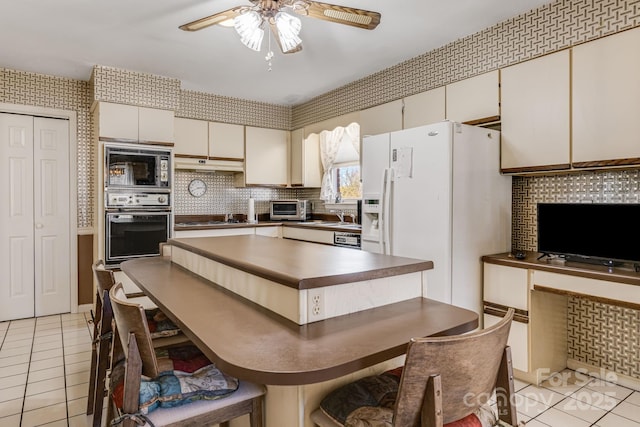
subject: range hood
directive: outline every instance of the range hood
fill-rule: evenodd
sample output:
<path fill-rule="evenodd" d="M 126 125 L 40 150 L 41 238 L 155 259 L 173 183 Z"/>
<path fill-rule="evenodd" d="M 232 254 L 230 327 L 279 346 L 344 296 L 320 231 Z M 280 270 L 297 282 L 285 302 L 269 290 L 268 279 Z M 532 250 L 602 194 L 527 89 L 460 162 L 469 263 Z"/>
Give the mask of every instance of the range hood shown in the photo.
<path fill-rule="evenodd" d="M 244 162 L 239 160 L 225 160 L 203 159 L 188 157 L 175 157 L 174 160 L 175 170 L 215 171 L 230 172 L 244 172 Z"/>

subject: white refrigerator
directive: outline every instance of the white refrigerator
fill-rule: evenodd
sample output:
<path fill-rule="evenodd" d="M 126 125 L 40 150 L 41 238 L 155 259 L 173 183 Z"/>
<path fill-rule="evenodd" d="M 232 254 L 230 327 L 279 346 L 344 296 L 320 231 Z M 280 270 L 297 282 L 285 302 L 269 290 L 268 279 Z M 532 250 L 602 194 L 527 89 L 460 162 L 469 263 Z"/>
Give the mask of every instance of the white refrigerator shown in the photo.
<path fill-rule="evenodd" d="M 362 210 L 362 249 L 367 251 L 434 261 L 434 269 L 427 272 L 423 296 L 473 310 L 482 315 L 482 255 L 509 251 L 511 239 L 511 177 L 500 175 L 500 135 L 498 131 L 446 121 L 420 127 L 363 138 L 361 175 L 363 195 Z"/>

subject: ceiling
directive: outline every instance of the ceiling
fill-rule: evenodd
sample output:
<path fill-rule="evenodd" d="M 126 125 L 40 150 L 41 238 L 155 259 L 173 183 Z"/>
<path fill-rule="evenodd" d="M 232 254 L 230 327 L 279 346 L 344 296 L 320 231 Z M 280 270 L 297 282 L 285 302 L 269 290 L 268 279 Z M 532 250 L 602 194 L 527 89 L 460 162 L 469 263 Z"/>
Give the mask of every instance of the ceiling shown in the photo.
<path fill-rule="evenodd" d="M 214 26 L 195 32 L 178 30 L 179 25 L 237 6 L 251 4 L 247 0 L 0 0 L 0 67 L 84 80 L 88 81 L 93 65 L 102 65 L 180 79 L 183 89 L 282 105 L 296 105 L 351 82 L 550 2 L 543 0 L 327 0 L 324 2 L 381 12 L 381 23 L 371 31 L 301 16 L 303 49 L 300 53 L 283 55 L 272 40 L 274 55 L 271 72 L 265 60 L 267 40 L 266 33 L 262 52 L 255 52 L 242 45 L 234 29 Z"/>

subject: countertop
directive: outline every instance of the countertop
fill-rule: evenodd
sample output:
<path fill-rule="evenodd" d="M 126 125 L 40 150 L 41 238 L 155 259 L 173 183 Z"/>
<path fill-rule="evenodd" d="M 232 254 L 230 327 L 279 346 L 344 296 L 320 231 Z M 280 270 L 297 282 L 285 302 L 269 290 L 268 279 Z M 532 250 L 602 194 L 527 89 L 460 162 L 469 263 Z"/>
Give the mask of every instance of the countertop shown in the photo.
<path fill-rule="evenodd" d="M 493 264 L 551 272 L 582 277 L 640 286 L 640 273 L 636 272 L 632 265 L 625 265 L 618 267 L 612 267 L 575 262 L 569 262 L 561 259 L 537 258 L 542 254 L 535 252 L 527 252 L 525 259 L 517 259 L 510 253 L 505 253 L 483 256 L 482 261 Z"/>
<path fill-rule="evenodd" d="M 122 263 L 122 269 L 185 333 L 222 370 L 239 378 L 266 384 L 285 385 L 310 384 L 339 377 L 404 354 L 409 340 L 415 337 L 460 334 L 474 329 L 478 323 L 478 316 L 474 312 L 428 299 L 418 298 L 300 326 L 227 291 L 171 262 L 167 257 L 131 259 Z M 217 241 L 224 238 L 211 238 Z"/>
<path fill-rule="evenodd" d="M 254 235 L 184 238 L 169 239 L 169 244 L 190 251 L 207 258 L 272 281 L 300 290 L 368 280 L 399 275 L 432 269 L 434 265 L 432 261 L 384 255 L 333 246 L 312 244 L 305 242 Z"/>
<path fill-rule="evenodd" d="M 302 221 L 260 221 L 256 223 L 238 222 L 230 222 L 216 221 L 215 223 L 204 220 L 200 221 L 195 220 L 184 222 L 176 222 L 174 225 L 174 231 L 195 230 L 208 230 L 237 228 L 282 226 L 308 229 L 312 229 L 332 231 L 351 232 L 360 234 L 362 230 L 358 227 L 354 227 L 352 223 L 348 223 L 340 224 L 336 221 L 316 220 Z"/>

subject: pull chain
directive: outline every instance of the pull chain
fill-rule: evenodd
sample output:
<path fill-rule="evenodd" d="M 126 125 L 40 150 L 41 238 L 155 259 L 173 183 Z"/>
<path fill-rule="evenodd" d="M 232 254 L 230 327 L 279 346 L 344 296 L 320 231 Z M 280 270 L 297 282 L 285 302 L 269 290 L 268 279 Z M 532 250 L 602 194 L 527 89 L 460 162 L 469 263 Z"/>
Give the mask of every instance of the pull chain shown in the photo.
<path fill-rule="evenodd" d="M 266 62 L 267 60 L 268 66 L 268 71 L 271 72 L 272 70 L 272 59 L 274 55 L 273 51 L 271 49 L 271 30 L 270 32 L 267 28 L 268 34 L 268 51 L 265 57 Z"/>

